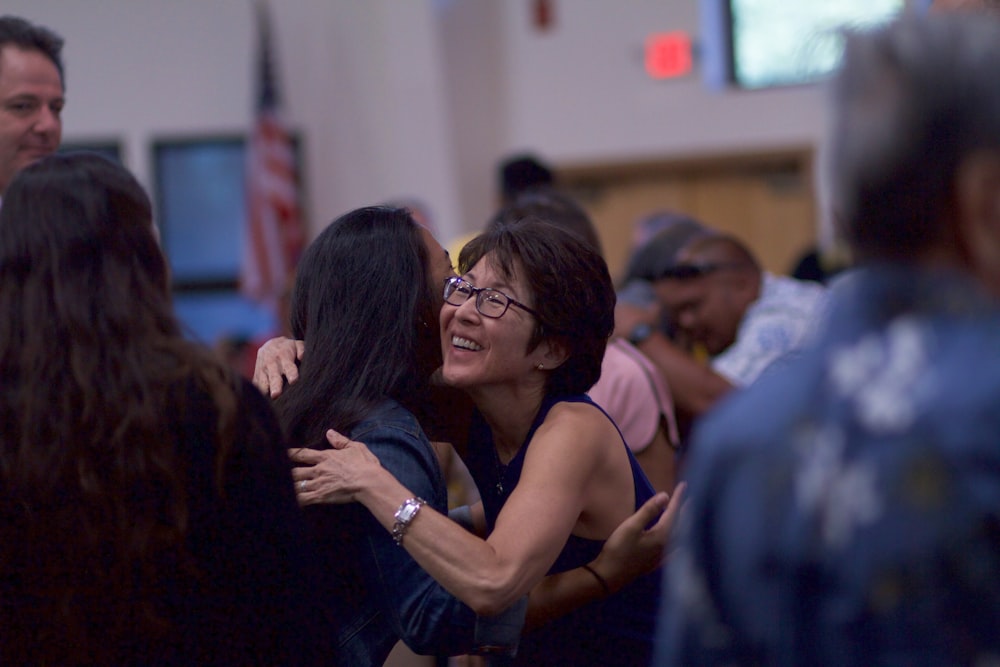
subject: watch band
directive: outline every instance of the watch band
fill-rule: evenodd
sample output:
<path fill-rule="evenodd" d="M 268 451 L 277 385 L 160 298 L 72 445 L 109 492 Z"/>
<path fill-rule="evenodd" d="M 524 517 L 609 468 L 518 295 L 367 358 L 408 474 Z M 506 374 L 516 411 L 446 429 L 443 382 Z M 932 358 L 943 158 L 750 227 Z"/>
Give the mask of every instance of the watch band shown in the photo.
<path fill-rule="evenodd" d="M 414 497 L 408 499 L 403 502 L 394 514 L 395 522 L 391 532 L 395 543 L 401 545 L 405 536 L 407 529 L 418 513 L 420 509 L 426 502 L 422 499 L 418 497 Z"/>

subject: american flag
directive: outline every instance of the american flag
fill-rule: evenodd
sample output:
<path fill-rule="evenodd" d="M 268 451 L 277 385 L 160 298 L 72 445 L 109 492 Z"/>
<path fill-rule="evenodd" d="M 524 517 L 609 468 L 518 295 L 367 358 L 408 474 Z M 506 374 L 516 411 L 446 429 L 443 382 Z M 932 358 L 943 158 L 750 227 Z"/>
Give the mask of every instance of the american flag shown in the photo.
<path fill-rule="evenodd" d="M 242 292 L 251 299 L 277 310 L 278 303 L 287 290 L 293 270 L 304 246 L 305 234 L 299 203 L 294 144 L 280 114 L 280 100 L 275 79 L 269 16 L 264 0 L 257 0 L 256 5 L 258 35 L 257 70 L 257 103 L 255 124 L 249 140 L 247 155 L 247 229 L 240 283 Z"/>

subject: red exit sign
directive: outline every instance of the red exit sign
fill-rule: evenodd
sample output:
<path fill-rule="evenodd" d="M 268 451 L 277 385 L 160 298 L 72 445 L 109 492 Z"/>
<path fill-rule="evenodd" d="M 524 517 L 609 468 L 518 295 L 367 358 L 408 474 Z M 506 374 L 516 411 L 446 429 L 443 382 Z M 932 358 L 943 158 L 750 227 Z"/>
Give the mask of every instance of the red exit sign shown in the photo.
<path fill-rule="evenodd" d="M 691 39 L 687 33 L 679 31 L 653 34 L 646 39 L 645 50 L 645 67 L 649 76 L 655 79 L 665 79 L 681 77 L 687 75 L 691 72 L 693 64 Z"/>

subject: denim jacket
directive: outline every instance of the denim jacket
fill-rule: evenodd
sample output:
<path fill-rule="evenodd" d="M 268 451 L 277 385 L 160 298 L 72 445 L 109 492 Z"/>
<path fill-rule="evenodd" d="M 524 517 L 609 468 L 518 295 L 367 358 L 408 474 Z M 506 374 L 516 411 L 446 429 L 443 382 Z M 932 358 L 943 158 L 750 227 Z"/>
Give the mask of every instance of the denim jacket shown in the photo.
<path fill-rule="evenodd" d="M 965 275 L 896 265 L 870 266 L 842 274 L 831 287 L 832 309 L 819 339 L 798 358 L 769 369 L 754 385 L 728 398 L 697 426 L 687 466 L 689 497 L 669 562 L 655 665 L 965 665 L 995 663 L 1000 650 L 1000 307 Z"/>
<path fill-rule="evenodd" d="M 305 508 L 318 544 L 327 596 L 336 628 L 337 665 L 381 665 L 400 638 L 417 654 L 452 655 L 474 651 L 478 645 L 508 645 L 513 651 L 523 622 L 524 605 L 505 615 L 478 621 L 473 611 L 442 588 L 402 547 L 395 544 L 390 533 L 359 503 L 344 505 L 320 505 Z M 447 514 L 447 487 L 434 451 L 414 416 L 395 401 L 386 400 L 350 432 L 349 438 L 365 443 L 389 472 L 431 508 Z"/>

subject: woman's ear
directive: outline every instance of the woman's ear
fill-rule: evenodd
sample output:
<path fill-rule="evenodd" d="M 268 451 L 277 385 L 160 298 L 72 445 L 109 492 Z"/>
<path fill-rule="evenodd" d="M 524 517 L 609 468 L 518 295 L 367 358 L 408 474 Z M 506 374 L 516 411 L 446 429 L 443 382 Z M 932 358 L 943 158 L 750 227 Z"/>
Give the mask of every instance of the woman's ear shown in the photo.
<path fill-rule="evenodd" d="M 536 368 L 547 370 L 553 370 L 558 367 L 568 359 L 569 354 L 564 345 L 556 341 L 550 339 L 546 339 L 541 342 L 534 353 L 537 359 Z"/>

